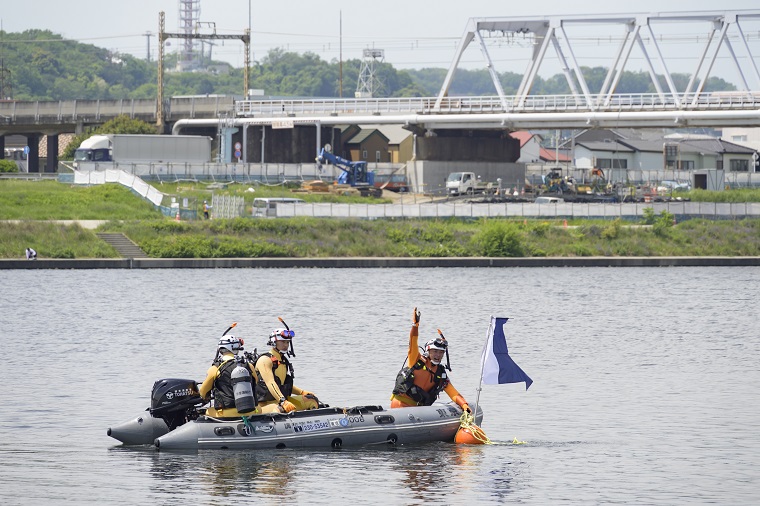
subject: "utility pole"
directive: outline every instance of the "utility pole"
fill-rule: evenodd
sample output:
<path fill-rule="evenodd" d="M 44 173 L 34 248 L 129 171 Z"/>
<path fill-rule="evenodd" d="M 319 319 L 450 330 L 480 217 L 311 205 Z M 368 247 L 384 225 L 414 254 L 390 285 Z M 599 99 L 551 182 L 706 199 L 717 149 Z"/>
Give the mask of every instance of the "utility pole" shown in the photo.
<path fill-rule="evenodd" d="M 164 11 L 159 12 L 159 51 L 158 74 L 158 96 L 157 125 L 162 129 L 165 123 L 163 104 L 163 74 L 164 44 L 167 39 L 172 38 L 176 38 L 186 40 L 195 40 L 240 39 L 244 44 L 244 90 L 243 95 L 247 97 L 249 82 L 250 52 L 250 30 L 247 28 L 243 34 L 236 34 L 224 35 L 216 34 L 216 28 L 214 24 L 212 34 L 188 33 L 168 33 L 164 31 L 165 26 L 164 19 Z"/>
<path fill-rule="evenodd" d="M 159 46 L 158 51 L 158 72 L 157 107 L 156 113 L 157 125 L 160 129 L 159 133 L 163 133 L 163 129 L 165 125 L 164 116 L 163 90 L 164 88 L 163 78 L 164 70 L 164 37 L 165 15 L 163 11 L 160 11 L 159 16 L 159 35 L 158 42 Z"/>
<path fill-rule="evenodd" d="M 0 47 L 3 51 L 0 55 L 0 100 L 9 100 L 13 98 L 11 78 L 11 71 L 4 66 L 4 45 L 0 42 Z M 0 33 L 3 33 L 2 19 L 0 19 Z"/>
<path fill-rule="evenodd" d="M 150 39 L 152 34 L 150 31 L 146 31 L 144 35 L 146 36 L 146 61 L 150 63 Z"/>

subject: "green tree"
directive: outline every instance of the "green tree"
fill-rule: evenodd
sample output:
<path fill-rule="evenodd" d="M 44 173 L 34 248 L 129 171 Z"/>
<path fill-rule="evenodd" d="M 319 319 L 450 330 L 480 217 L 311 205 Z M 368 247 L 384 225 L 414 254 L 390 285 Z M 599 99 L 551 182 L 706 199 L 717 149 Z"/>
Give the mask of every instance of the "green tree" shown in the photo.
<path fill-rule="evenodd" d="M 157 95 L 157 64 L 136 57 L 69 40 L 48 30 L 29 30 L 19 33 L 1 32 L 0 47 L 5 65 L 11 72 L 15 100 L 125 99 L 155 99 Z M 274 96 L 331 97 L 354 97 L 362 61 L 355 58 L 342 63 L 342 78 L 338 60 L 325 61 L 313 53 L 298 54 L 279 48 L 270 51 L 250 69 L 250 87 L 264 89 L 266 94 Z M 215 94 L 240 95 L 243 87 L 243 69 L 233 69 L 229 72 L 216 74 L 197 72 L 169 72 L 176 66 L 177 54 L 168 53 L 165 58 L 165 96 Z M 447 72 L 446 68 L 428 68 L 416 70 L 399 70 L 385 62 L 378 65 L 377 75 L 383 86 L 376 91 L 376 97 L 433 96 L 438 94 Z M 450 95 L 476 96 L 497 94 L 490 73 L 483 68 L 472 70 L 458 69 L 449 90 Z M 647 72 L 637 71 L 623 73 L 615 91 L 622 93 L 652 93 L 655 88 Z M 570 91 L 565 75 L 559 73 L 548 77 L 536 76 L 530 94 L 564 94 Z M 591 92 L 598 94 L 609 70 L 603 67 L 582 67 L 582 72 Z M 523 78 L 522 74 L 505 72 L 498 77 L 506 95 L 515 94 Z M 734 90 L 735 86 L 720 77 L 712 77 L 705 82 L 704 91 Z M 678 91 L 684 91 L 690 79 L 689 74 L 673 74 L 672 78 Z M 663 88 L 669 90 L 664 76 L 657 76 Z"/>

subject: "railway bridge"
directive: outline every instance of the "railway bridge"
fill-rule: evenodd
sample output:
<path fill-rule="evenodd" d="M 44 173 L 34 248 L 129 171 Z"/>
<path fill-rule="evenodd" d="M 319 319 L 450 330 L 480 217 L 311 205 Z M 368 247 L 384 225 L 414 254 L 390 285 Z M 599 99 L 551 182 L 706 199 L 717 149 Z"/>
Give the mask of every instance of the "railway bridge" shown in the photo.
<path fill-rule="evenodd" d="M 760 74 L 758 60 L 760 10 L 717 10 L 713 11 L 490 18 L 469 19 L 438 95 L 429 97 L 401 98 L 238 100 L 231 97 L 174 97 L 164 105 L 163 114 L 173 134 L 227 130 L 237 132 L 229 140 L 242 142 L 245 162 L 255 161 L 256 144 L 270 142 L 277 136 L 307 136 L 318 153 L 324 134 L 330 135 L 336 125 L 399 124 L 417 135 L 422 153 L 433 154 L 445 149 L 452 137 L 473 139 L 472 146 L 486 139 L 493 145 L 510 141 L 507 132 L 522 129 L 652 128 L 745 126 L 760 127 Z M 57 152 L 57 134 L 76 131 L 120 114 L 156 122 L 158 108 L 153 100 L 110 101 L 0 102 L 0 136 L 18 132 L 28 136 L 30 149 L 41 135 L 48 135 L 48 152 Z M 494 40 L 519 38 L 528 44 L 527 68 L 514 94 L 505 93 L 492 54 Z M 494 91 L 490 96 L 454 96 L 449 92 L 464 53 L 473 43 L 480 51 L 484 67 L 489 71 Z M 617 46 L 601 66 L 607 70 L 603 82 L 592 85 L 583 72 L 578 50 L 588 39 L 588 35 L 603 28 L 617 34 L 613 41 Z M 571 93 L 556 95 L 535 95 L 531 91 L 552 50 Z M 651 93 L 621 93 L 621 79 L 633 60 L 642 61 L 651 81 Z M 677 26 L 692 26 L 703 35 L 674 56 L 665 54 L 661 40 L 679 33 Z M 705 89 L 719 61 L 733 69 L 736 76 L 737 90 L 710 93 Z M 687 85 L 677 88 L 671 69 L 675 60 L 683 59 L 686 52 L 693 53 L 693 67 Z M 40 170 L 34 164 L 36 153 L 29 152 L 30 170 Z M 476 153 L 466 149 L 459 153 L 466 160 Z M 55 170 L 55 161 L 49 160 L 45 170 Z M 313 161 L 314 151 L 301 155 Z M 511 154 L 516 161 L 519 149 Z"/>

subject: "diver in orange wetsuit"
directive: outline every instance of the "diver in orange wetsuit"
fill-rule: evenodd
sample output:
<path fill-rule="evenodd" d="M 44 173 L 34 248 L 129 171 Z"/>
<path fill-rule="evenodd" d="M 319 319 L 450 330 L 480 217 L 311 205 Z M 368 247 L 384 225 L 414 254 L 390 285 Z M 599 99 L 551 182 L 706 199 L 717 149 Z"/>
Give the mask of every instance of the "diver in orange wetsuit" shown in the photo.
<path fill-rule="evenodd" d="M 451 383 L 445 370 L 450 367 L 445 367 L 441 364 L 444 354 L 448 356 L 446 339 L 441 335 L 427 342 L 424 347 L 424 354 L 420 353 L 418 345 L 418 330 L 420 318 L 420 313 L 415 306 L 413 314 L 413 323 L 410 331 L 408 355 L 407 362 L 398 374 L 391 399 L 391 408 L 399 408 L 422 405 L 426 406 L 432 405 L 442 390 L 465 411 L 471 414 L 471 410 L 466 401 Z"/>

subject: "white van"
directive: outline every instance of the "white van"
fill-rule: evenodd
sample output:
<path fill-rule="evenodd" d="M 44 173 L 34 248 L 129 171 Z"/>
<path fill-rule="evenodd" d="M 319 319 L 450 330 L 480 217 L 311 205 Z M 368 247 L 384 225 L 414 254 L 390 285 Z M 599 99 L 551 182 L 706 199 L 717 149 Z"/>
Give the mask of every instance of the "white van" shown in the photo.
<path fill-rule="evenodd" d="M 535 198 L 535 203 L 539 204 L 562 203 L 564 202 L 564 199 L 556 197 L 542 196 L 540 196 Z"/>
<path fill-rule="evenodd" d="M 252 213 L 252 217 L 277 217 L 276 208 L 277 204 L 282 203 L 304 203 L 304 200 L 296 198 L 255 198 L 253 202 Z"/>

